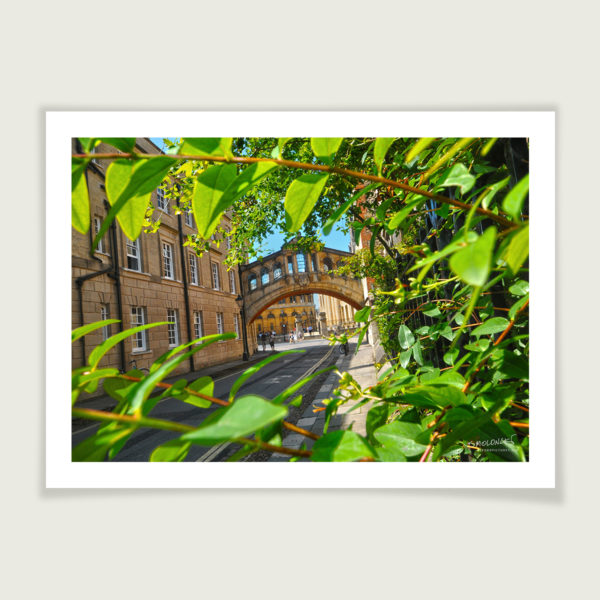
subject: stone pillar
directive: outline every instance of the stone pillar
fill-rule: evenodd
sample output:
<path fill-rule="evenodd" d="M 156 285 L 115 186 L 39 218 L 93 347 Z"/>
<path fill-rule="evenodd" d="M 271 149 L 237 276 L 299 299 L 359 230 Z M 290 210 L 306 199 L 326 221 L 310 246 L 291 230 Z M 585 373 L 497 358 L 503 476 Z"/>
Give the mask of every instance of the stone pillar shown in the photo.
<path fill-rule="evenodd" d="M 318 323 L 319 331 L 322 336 L 327 336 L 328 334 L 327 320 L 327 316 L 325 312 L 319 312 L 318 315 Z"/>
<path fill-rule="evenodd" d="M 300 316 L 296 315 L 295 318 L 295 328 L 297 339 L 300 339 L 303 333 L 302 320 Z"/>

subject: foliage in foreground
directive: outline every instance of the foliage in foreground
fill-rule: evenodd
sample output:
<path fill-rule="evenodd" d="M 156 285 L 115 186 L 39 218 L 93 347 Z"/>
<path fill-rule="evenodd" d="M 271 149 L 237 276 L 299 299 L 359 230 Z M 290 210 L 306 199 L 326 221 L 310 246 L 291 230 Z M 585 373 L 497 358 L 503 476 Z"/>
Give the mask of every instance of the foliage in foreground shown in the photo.
<path fill-rule="evenodd" d="M 314 239 L 315 227 L 327 231 L 345 220 L 357 238 L 362 230 L 371 234 L 371 245 L 346 267 L 350 275 L 371 277 L 373 301 L 356 314 L 359 347 L 369 326 L 378 323 L 388 358 L 375 386 L 362 390 L 349 373 L 339 373 L 339 386 L 326 404 L 326 424 L 341 405 L 349 401 L 359 406 L 370 402 L 366 437 L 349 430 L 326 433 L 319 437 L 286 423 L 289 404 L 297 402 L 301 382 L 273 399 L 238 394 L 241 385 L 263 365 L 287 353 L 276 354 L 248 370 L 235 384 L 228 403 L 214 397 L 211 378 L 167 384 L 163 380 L 194 352 L 226 336 L 210 336 L 179 346 L 156 360 L 148 375 L 135 371 L 125 374 L 99 367 L 105 353 L 133 330 L 116 335 L 91 352 L 87 365 L 73 372 L 73 415 L 105 422 L 95 434 L 74 450 L 73 460 L 102 460 L 114 457 L 138 427 L 172 430 L 175 439 L 153 451 L 151 460 L 183 461 L 192 444 L 211 445 L 234 440 L 242 446 L 238 458 L 259 448 L 317 461 L 522 461 L 528 458 L 529 367 L 528 320 L 528 175 L 516 168 L 511 140 L 379 138 L 375 140 L 330 138 L 264 140 L 219 138 L 185 139 L 171 148 L 168 157 L 134 154 L 134 139 L 102 139 L 119 151 L 94 157 L 114 159 L 106 174 L 107 195 L 112 207 L 96 237 L 96 244 L 116 217 L 127 236 L 135 240 L 145 223 L 150 192 L 160 184 L 189 199 L 200 235 L 190 242 L 200 251 L 216 230 L 222 213 L 230 209 L 234 223 L 232 260 L 240 260 L 251 243 L 266 232 L 266 224 L 260 231 L 244 229 L 243 222 L 255 225 L 274 213 L 291 236 L 303 231 L 306 239 Z M 152 407 L 166 395 L 202 408 L 219 403 L 221 407 L 195 428 L 151 417 Z M 81 139 L 85 154 L 73 157 L 73 227 L 84 233 L 89 227 L 89 208 L 84 172 L 91 157 L 89 151 L 101 140 Z M 74 405 L 81 391 L 95 391 L 99 382 L 119 404 L 113 412 L 89 411 Z M 315 441 L 312 449 L 290 450 L 280 446 L 284 429 L 292 429 Z M 75 330 L 74 339 L 107 323 L 100 322 Z M 241 219 L 249 210 L 262 218 Z"/>

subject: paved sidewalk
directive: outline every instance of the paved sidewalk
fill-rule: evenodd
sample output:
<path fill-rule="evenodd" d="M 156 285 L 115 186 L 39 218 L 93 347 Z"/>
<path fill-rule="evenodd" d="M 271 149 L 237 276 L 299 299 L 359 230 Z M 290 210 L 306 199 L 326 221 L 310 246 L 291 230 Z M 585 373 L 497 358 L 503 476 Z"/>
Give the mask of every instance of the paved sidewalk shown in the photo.
<path fill-rule="evenodd" d="M 362 344 L 357 354 L 355 354 L 356 344 L 351 342 L 348 356 L 339 355 L 336 365 L 341 372 L 348 371 L 363 388 L 374 385 L 377 380 L 376 371 L 373 362 L 373 347 L 367 343 Z M 335 373 L 331 373 L 316 396 L 315 400 L 305 411 L 296 425 L 322 436 L 325 420 L 325 411 L 313 412 L 314 408 L 323 407 L 323 400 L 329 398 L 338 386 L 339 377 Z M 346 429 L 353 423 L 352 430 L 362 435 L 366 435 L 366 416 L 372 404 L 368 403 L 359 409 L 349 412 L 355 403 L 347 403 L 340 407 L 330 421 L 328 432 Z M 288 448 L 299 449 L 304 442 L 309 450 L 314 441 L 299 434 L 292 433 L 284 437 L 282 445 Z M 290 456 L 276 453 L 270 457 L 269 462 L 288 462 Z M 334 351 L 338 352 L 337 346 Z"/>

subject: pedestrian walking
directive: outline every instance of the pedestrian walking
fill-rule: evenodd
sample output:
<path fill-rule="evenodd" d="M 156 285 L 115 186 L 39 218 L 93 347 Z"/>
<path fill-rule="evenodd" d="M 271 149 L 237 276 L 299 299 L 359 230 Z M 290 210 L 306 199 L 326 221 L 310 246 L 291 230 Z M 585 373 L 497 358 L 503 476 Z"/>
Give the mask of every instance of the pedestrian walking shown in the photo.
<path fill-rule="evenodd" d="M 272 333 L 269 339 L 270 347 L 271 347 L 271 351 L 274 351 L 275 337 Z"/>
<path fill-rule="evenodd" d="M 266 351 L 266 334 L 264 333 L 261 334 L 261 339 L 262 347 L 263 351 Z"/>

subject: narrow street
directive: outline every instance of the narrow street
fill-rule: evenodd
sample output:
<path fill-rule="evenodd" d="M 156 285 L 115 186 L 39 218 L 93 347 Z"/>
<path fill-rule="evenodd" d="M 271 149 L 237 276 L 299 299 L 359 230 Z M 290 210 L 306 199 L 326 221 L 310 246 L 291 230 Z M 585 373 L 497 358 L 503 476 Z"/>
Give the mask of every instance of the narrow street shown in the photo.
<path fill-rule="evenodd" d="M 331 348 L 326 340 L 318 339 L 307 339 L 295 344 L 277 344 L 275 348 L 276 352 L 292 349 L 302 349 L 306 352 L 286 356 L 267 365 L 249 379 L 239 390 L 238 395 L 253 393 L 268 398 L 272 398 L 303 377 L 328 354 Z M 124 447 L 112 461 L 117 462 L 147 462 L 152 451 L 158 446 L 176 437 L 175 433 L 164 431 L 141 429 L 132 435 Z M 205 409 L 199 408 L 173 398 L 166 398 L 157 404 L 149 416 L 174 421 L 196 427 L 208 416 L 218 409 L 218 405 Z M 223 461 L 234 451 L 234 446 L 229 443 L 214 447 L 193 446 L 185 460 L 190 461 Z M 215 397 L 226 400 L 232 386 L 245 369 L 241 367 L 238 372 L 215 378 Z M 72 446 L 77 445 L 94 432 L 99 425 L 90 423 L 90 426 L 75 432 L 72 437 Z M 333 355 L 324 361 L 323 367 L 339 354 L 336 346 Z M 269 348 L 266 352 L 259 351 L 259 355 L 269 356 L 271 352 Z"/>

